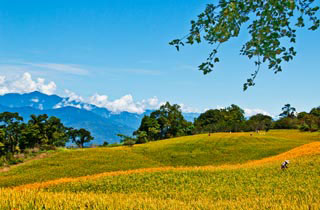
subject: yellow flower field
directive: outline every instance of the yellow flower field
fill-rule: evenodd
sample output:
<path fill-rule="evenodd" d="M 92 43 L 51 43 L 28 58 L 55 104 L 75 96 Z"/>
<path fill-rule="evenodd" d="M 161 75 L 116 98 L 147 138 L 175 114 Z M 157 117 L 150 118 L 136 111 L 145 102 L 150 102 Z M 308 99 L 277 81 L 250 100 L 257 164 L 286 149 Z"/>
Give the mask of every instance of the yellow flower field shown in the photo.
<path fill-rule="evenodd" d="M 94 173 L 80 174 L 75 172 L 74 176 L 48 177 L 37 182 L 30 180 L 21 184 L 14 184 L 13 180 L 18 176 L 22 178 L 28 176 L 18 167 L 10 173 L 1 173 L 0 180 L 12 183 L 10 187 L 0 189 L 0 209 L 320 209 L 320 143 L 319 133 L 301 133 L 297 131 L 273 131 L 268 134 L 256 134 L 250 138 L 247 133 L 231 134 L 215 134 L 209 137 L 202 135 L 166 140 L 143 145 L 137 145 L 132 148 L 122 147 L 107 149 L 91 149 L 80 151 L 66 151 L 62 153 L 84 153 L 88 155 L 92 150 L 99 153 L 86 158 L 92 161 L 94 157 L 102 158 L 104 152 L 106 157 L 114 156 L 112 160 L 116 160 L 117 154 L 136 155 L 140 163 L 134 167 L 121 168 L 121 161 L 114 161 L 114 165 L 108 165 L 109 170 L 102 172 L 98 170 Z M 205 165 L 173 164 L 167 164 L 174 160 L 164 158 L 164 161 L 156 161 L 150 157 L 151 152 L 157 153 L 156 158 L 167 153 L 166 149 L 172 151 L 172 147 L 177 147 L 176 150 L 184 157 L 192 144 L 194 153 L 201 160 L 208 161 L 212 154 L 208 154 L 206 160 L 203 152 L 208 151 L 202 147 L 216 148 L 221 151 L 225 148 L 228 152 L 232 151 L 235 153 L 220 154 L 220 164 Z M 255 159 L 251 157 L 246 161 L 234 161 L 236 159 L 235 155 L 246 155 L 241 150 L 249 152 L 255 149 L 261 153 L 272 154 L 287 148 L 292 148 L 277 154 Z M 286 159 L 290 160 L 289 168 L 284 171 L 280 169 L 281 162 Z M 45 159 L 36 162 L 28 166 L 36 170 Z M 244 147 L 241 141 L 249 142 L 250 147 Z M 185 142 L 186 146 L 177 148 Z M 143 155 L 141 151 L 146 151 L 147 155 Z M 224 155 L 234 156 L 230 159 Z M 147 162 L 143 168 L 143 160 Z M 232 161 L 225 162 L 226 158 Z M 182 163 L 178 159 L 176 163 Z M 93 168 L 99 166 L 93 164 Z M 285 132 L 289 133 L 287 138 Z"/>

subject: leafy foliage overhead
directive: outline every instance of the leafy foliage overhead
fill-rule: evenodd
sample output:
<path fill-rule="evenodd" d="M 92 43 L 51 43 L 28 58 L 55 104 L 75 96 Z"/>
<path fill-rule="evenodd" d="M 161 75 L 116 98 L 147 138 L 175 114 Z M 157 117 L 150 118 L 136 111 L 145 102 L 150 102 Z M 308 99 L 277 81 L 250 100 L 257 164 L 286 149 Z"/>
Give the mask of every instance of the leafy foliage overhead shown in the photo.
<path fill-rule="evenodd" d="M 308 29 L 313 31 L 319 28 L 320 23 L 319 16 L 319 1 L 311 0 L 248 0 L 221 0 L 217 3 L 207 5 L 205 11 L 201 13 L 196 21 L 192 20 L 191 25 L 190 33 L 182 38 L 171 41 L 170 44 L 175 46 L 179 52 L 180 47 L 189 44 L 199 43 L 203 40 L 214 46 L 207 59 L 198 67 L 205 75 L 214 69 L 215 64 L 221 60 L 217 55 L 218 51 L 221 44 L 230 40 L 231 38 L 238 37 L 242 28 L 247 27 L 250 38 L 247 42 L 243 44 L 240 54 L 246 56 L 250 59 L 255 58 L 255 65 L 258 67 L 244 85 L 244 91 L 250 86 L 255 85 L 254 81 L 259 71 L 262 63 L 268 63 L 268 68 L 277 73 L 282 71 L 281 65 L 283 61 L 289 62 L 296 54 L 294 47 L 296 40 L 297 29 L 307 26 Z"/>

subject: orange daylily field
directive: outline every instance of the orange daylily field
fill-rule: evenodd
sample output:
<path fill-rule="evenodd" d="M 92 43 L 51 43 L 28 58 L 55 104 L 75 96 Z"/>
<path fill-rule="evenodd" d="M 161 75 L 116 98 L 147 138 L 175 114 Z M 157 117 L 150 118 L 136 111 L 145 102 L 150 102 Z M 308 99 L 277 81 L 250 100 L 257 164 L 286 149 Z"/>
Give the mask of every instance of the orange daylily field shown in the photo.
<path fill-rule="evenodd" d="M 310 133 L 290 130 L 278 130 L 265 133 L 219 133 L 209 135 L 205 134 L 171 139 L 128 147 L 82 149 L 84 150 L 60 150 L 43 159 L 31 161 L 20 166 L 12 167 L 9 171 L 0 173 L 0 209 L 107 209 L 253 209 L 320 209 L 320 183 L 320 132 Z M 290 160 L 289 168 L 285 170 L 280 170 L 280 164 L 285 160 Z"/>

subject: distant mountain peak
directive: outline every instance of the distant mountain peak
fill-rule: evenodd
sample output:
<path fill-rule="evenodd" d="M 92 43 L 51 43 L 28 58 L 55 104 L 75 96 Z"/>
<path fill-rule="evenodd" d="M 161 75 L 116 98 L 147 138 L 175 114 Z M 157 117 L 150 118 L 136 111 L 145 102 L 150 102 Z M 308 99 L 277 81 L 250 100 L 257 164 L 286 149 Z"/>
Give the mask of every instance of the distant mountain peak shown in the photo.
<path fill-rule="evenodd" d="M 49 95 L 42 93 L 38 91 L 34 91 L 34 92 L 18 94 L 20 93 L 13 93 L 7 94 L 0 96 L 0 104 L 6 106 L 14 108 L 23 107 L 31 107 L 42 110 L 43 109 L 51 109 L 58 103 L 63 100 L 63 98 L 56 95 Z"/>
<path fill-rule="evenodd" d="M 121 133 L 127 135 L 131 135 L 133 131 L 139 127 L 141 120 L 145 115 L 149 115 L 153 110 L 146 110 L 143 114 L 132 113 L 125 111 L 116 114 L 105 108 L 82 102 L 83 101 L 70 100 L 70 98 L 65 98 L 55 95 L 48 95 L 35 90 L 34 92 L 21 94 L 7 94 L 0 96 L 0 112 L 7 111 L 20 113 L 26 121 L 31 114 L 42 114 L 46 113 L 50 116 L 58 116 L 66 125 L 78 128 L 82 127 L 92 132 L 96 138 L 95 143 L 101 143 L 106 140 L 110 140 L 113 142 L 119 139 L 117 134 Z M 199 115 L 195 113 L 184 113 L 185 118 L 189 121 L 193 121 L 193 119 Z"/>

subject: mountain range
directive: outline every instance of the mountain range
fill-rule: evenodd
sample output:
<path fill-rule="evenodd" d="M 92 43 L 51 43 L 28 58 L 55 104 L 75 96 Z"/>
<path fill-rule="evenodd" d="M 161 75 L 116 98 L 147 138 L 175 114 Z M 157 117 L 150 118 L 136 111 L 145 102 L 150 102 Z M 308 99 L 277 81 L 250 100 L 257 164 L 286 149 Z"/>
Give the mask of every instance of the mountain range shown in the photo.
<path fill-rule="evenodd" d="M 0 96 L 0 112 L 18 112 L 23 118 L 26 123 L 29 119 L 31 114 L 46 114 L 49 116 L 55 116 L 61 119 L 65 126 L 77 128 L 84 128 L 90 131 L 95 139 L 91 142 L 94 144 L 101 144 L 105 141 L 112 143 L 118 142 L 119 138 L 117 134 L 131 135 L 139 126 L 143 116 L 148 115 L 153 111 L 151 110 L 147 110 L 141 114 L 126 112 L 114 113 L 105 108 L 98 107 L 94 105 L 78 101 L 73 100 L 55 95 L 47 95 L 37 91 L 23 94 L 13 93 L 7 94 Z M 200 115 L 196 113 L 183 113 L 187 121 L 192 121 Z"/>

